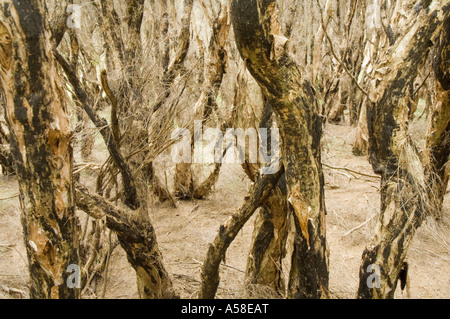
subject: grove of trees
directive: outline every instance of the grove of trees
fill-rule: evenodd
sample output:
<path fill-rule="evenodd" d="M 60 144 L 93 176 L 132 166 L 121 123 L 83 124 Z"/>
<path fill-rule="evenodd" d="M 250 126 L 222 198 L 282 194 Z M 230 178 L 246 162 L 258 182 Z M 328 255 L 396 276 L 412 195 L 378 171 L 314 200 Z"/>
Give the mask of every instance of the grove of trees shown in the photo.
<path fill-rule="evenodd" d="M 61 0 L 0 0 L 0 162 L 2 174 L 17 176 L 22 224 L 30 276 L 30 298 L 61 299 L 81 298 L 82 289 L 92 280 L 93 274 L 106 267 L 112 235 L 116 237 L 135 273 L 140 299 L 168 299 L 180 297 L 167 270 L 149 212 L 152 202 L 164 202 L 176 209 L 179 200 L 201 200 L 212 194 L 224 164 L 220 161 L 200 166 L 193 161 L 173 163 L 174 188 L 169 187 L 154 165 L 159 156 L 167 156 L 183 137 L 173 133 L 184 131 L 194 153 L 198 123 L 225 133 L 227 128 L 260 129 L 254 142 L 272 140 L 258 147 L 265 154 L 272 154 L 271 161 L 252 160 L 247 148 L 238 148 L 242 168 L 252 185 L 241 207 L 219 228 L 202 261 L 198 298 L 214 299 L 220 282 L 219 269 L 230 245 L 248 220 L 257 213 L 245 274 L 246 284 L 263 285 L 282 298 L 330 298 L 329 281 L 330 251 L 327 239 L 322 137 L 327 124 L 348 121 L 355 130 L 353 154 L 367 157 L 376 175 L 380 176 L 380 206 L 373 237 L 361 255 L 357 299 L 393 298 L 399 281 L 403 286 L 408 269 L 407 254 L 417 230 L 427 218 L 442 221 L 450 168 L 450 5 L 447 0 L 276 0 Z M 409 128 L 420 100 L 425 102 L 422 116 L 429 122 L 424 146 L 411 139 Z M 287 278 L 282 266 L 290 224 L 296 230 Z M 74 288 L 67 284 L 69 266 L 80 266 L 80 284 Z M 107 151 L 100 166 L 90 163 L 98 142 Z M 230 147 L 215 139 L 216 157 L 222 158 Z M 263 173 L 278 162 L 275 172 Z M 278 131 L 279 145 L 272 141 Z"/>

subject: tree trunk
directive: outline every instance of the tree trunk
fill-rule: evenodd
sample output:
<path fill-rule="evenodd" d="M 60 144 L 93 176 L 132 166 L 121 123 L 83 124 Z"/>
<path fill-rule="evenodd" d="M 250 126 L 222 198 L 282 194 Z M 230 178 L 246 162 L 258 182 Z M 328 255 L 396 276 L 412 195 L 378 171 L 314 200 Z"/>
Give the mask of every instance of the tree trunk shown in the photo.
<path fill-rule="evenodd" d="M 153 107 L 153 112 L 155 112 L 162 107 L 165 102 L 169 97 L 171 92 L 170 87 L 176 78 L 186 58 L 190 45 L 190 30 L 191 32 L 190 23 L 190 19 L 192 11 L 193 5 L 193 0 L 183 0 L 184 6 L 183 10 L 183 14 L 181 22 L 182 26 L 178 41 L 179 43 L 178 48 L 175 55 L 169 62 L 165 71 L 163 75 L 163 81 L 164 91 L 162 95 L 158 98 Z"/>
<path fill-rule="evenodd" d="M 270 195 L 273 189 L 284 172 L 284 169 L 281 170 L 274 174 L 262 176 L 254 183 L 249 196 L 240 209 L 239 212 L 231 216 L 224 224 L 220 226 L 219 231 L 213 242 L 209 247 L 206 258 L 203 264 L 201 276 L 202 279 L 200 288 L 199 299 L 213 299 L 216 293 L 220 281 L 219 272 L 220 264 L 225 257 L 226 251 L 239 232 L 258 207 L 264 203 Z"/>
<path fill-rule="evenodd" d="M 76 75 L 70 66 L 57 52 L 55 56 L 63 68 L 82 107 L 89 116 L 94 124 L 100 131 L 112 159 L 122 174 L 123 191 L 125 196 L 124 203 L 133 211 L 130 213 L 121 211 L 108 204 L 102 197 L 89 195 L 87 191 L 78 191 L 77 205 L 86 212 L 91 214 L 99 209 L 105 212 L 111 219 L 107 219 L 108 227 L 117 233 L 121 245 L 126 252 L 129 261 L 136 271 L 138 287 L 141 298 L 170 298 L 175 297 L 170 279 L 164 269 L 161 254 L 157 245 L 156 235 L 147 214 L 143 198 L 138 193 L 131 170 L 121 153 L 118 146 L 115 142 L 112 132 L 105 119 L 100 118 L 91 107 L 91 102 L 86 93 L 82 88 Z M 149 165 L 150 175 L 153 175 L 153 168 Z"/>
<path fill-rule="evenodd" d="M 444 23 L 443 31 L 438 42 L 435 47 L 434 58 L 434 72 L 437 80 L 436 87 L 437 102 L 433 108 L 430 125 L 426 141 L 426 148 L 428 163 L 428 170 L 427 174 L 430 181 L 429 196 L 434 208 L 434 217 L 441 221 L 443 217 L 442 206 L 448 183 L 450 163 L 449 161 L 450 145 L 450 52 L 450 19 L 447 19 Z"/>
<path fill-rule="evenodd" d="M 286 179 L 283 175 L 264 205 L 260 207 L 260 211 L 255 220 L 251 246 L 247 262 L 245 277 L 245 287 L 248 297 L 257 298 L 270 293 L 275 296 L 285 296 L 285 281 L 282 270 L 282 260 L 285 256 L 287 233 L 287 212 L 288 206 L 286 194 Z M 265 103 L 260 86 L 252 79 L 247 70 L 243 70 L 238 75 L 235 87 L 233 125 L 246 130 L 250 128 L 266 128 L 268 133 L 267 142 L 272 140 L 270 136 L 273 123 L 273 111 L 269 104 Z M 255 183 L 260 170 L 265 164 L 261 160 L 257 163 L 250 163 L 246 161 L 242 165 L 244 170 L 251 181 Z M 267 148 L 263 152 L 267 154 L 271 153 L 272 146 L 268 143 Z M 245 153 L 245 159 L 249 156 L 249 149 L 239 150 Z"/>
<path fill-rule="evenodd" d="M 191 199 L 193 195 L 194 189 L 193 180 L 193 176 L 191 167 L 191 163 L 180 163 L 176 164 L 174 177 L 174 183 L 175 187 L 174 196 L 180 199 L 185 200 Z"/>
<path fill-rule="evenodd" d="M 352 149 L 352 153 L 357 156 L 360 156 L 368 154 L 368 139 L 367 116 L 367 109 L 366 100 L 365 98 L 361 107 L 360 115 L 358 123 L 356 127 L 354 143 Z"/>
<path fill-rule="evenodd" d="M 288 205 L 286 197 L 286 183 L 285 176 L 282 176 L 276 186 L 258 215 L 255 221 L 251 248 L 247 262 L 246 275 L 245 281 L 247 292 L 252 298 L 253 285 L 257 286 L 261 285 L 272 290 L 277 295 L 284 296 L 285 292 L 285 281 L 282 270 L 282 260 L 285 256 L 286 252 L 287 228 L 287 209 Z M 257 290 L 255 297 L 260 297 Z"/>
<path fill-rule="evenodd" d="M 296 230 L 296 239 L 289 284 L 289 297 L 300 298 L 319 298 L 328 296 L 328 256 L 325 229 L 325 212 L 320 143 L 322 132 L 322 122 L 311 85 L 303 79 L 298 66 L 287 56 L 285 48 L 287 39 L 282 35 L 278 19 L 276 1 L 232 0 L 232 20 L 238 49 L 250 72 L 260 85 L 277 118 L 283 143 L 281 155 L 286 172 L 287 194 L 294 211 Z"/>
<path fill-rule="evenodd" d="M 229 35 L 231 25 L 229 22 L 229 0 L 222 0 L 219 12 L 213 23 L 212 35 L 209 44 L 204 73 L 205 79 L 200 96 L 194 107 L 194 116 L 204 123 L 208 120 L 213 111 L 217 109 L 217 103 L 216 101 L 222 82 L 225 73 L 228 53 L 225 49 Z M 190 198 L 200 199 L 208 195 L 218 179 L 221 167 L 221 163 L 216 163 L 215 167 L 209 177 L 194 189 L 191 163 L 183 163 L 176 166 L 175 181 L 175 188 L 176 196 L 183 199 L 192 199 Z M 194 142 L 191 146 L 194 147 Z"/>
<path fill-rule="evenodd" d="M 423 165 L 416 147 L 408 135 L 409 110 L 407 104 L 407 84 L 417 76 L 417 67 L 427 54 L 432 43 L 429 39 L 435 39 L 442 27 L 442 22 L 450 13 L 450 7 L 440 5 L 439 1 L 432 1 L 427 9 L 411 10 L 409 21 L 415 21 L 404 34 L 402 39 L 389 48 L 387 60 L 377 71 L 388 70 L 379 80 L 373 82 L 367 105 L 370 161 L 375 172 L 381 175 L 381 203 L 380 214 L 373 238 L 363 253 L 360 271 L 360 280 L 357 298 L 393 298 L 407 252 L 416 230 L 427 216 L 429 212 L 429 204 L 426 181 Z"/>
<path fill-rule="evenodd" d="M 349 80 L 347 75 L 342 75 L 340 81 L 338 94 L 333 105 L 332 103 L 330 112 L 328 116 L 328 121 L 335 124 L 340 123 L 344 121 L 344 112 L 348 102 L 349 92 L 351 88 L 351 82 L 347 80 Z"/>
<path fill-rule="evenodd" d="M 87 94 L 83 89 L 79 80 L 75 72 L 69 64 L 57 51 L 54 56 L 63 69 L 71 85 L 73 86 L 75 95 L 81 104 L 82 107 L 96 127 L 100 132 L 107 147 L 111 157 L 120 171 L 122 176 L 123 192 L 125 197 L 124 202 L 126 205 L 132 209 L 138 209 L 141 205 L 138 196 L 135 180 L 128 164 L 121 153 L 119 146 L 115 141 L 112 130 L 105 119 L 98 116 L 94 109 L 92 107 L 92 103 Z"/>
<path fill-rule="evenodd" d="M 77 221 L 75 217 L 72 175 L 73 156 L 71 143 L 72 137 L 68 118 L 65 113 L 65 106 L 58 92 L 58 78 L 52 51 L 51 35 L 45 5 L 40 1 L 6 1 L 2 11 L 2 29 L 0 62 L 1 66 L 1 85 L 5 99 L 5 112 L 10 131 L 11 151 L 14 157 L 19 185 L 20 202 L 22 211 L 22 223 L 31 279 L 30 297 L 39 299 L 56 298 L 66 299 L 79 297 L 79 289 L 71 289 L 66 282 L 68 265 L 78 264 L 77 237 L 76 231 Z"/>
<path fill-rule="evenodd" d="M 77 206 L 94 218 L 98 219 L 106 216 L 107 227 L 114 231 L 117 235 L 120 243 L 126 252 L 128 260 L 136 272 L 137 276 L 138 291 L 141 299 L 168 299 L 177 298 L 170 278 L 163 264 L 162 256 L 157 244 L 155 231 L 147 215 L 134 212 L 129 212 L 115 207 L 100 196 L 91 194 L 83 187 L 77 186 Z"/>

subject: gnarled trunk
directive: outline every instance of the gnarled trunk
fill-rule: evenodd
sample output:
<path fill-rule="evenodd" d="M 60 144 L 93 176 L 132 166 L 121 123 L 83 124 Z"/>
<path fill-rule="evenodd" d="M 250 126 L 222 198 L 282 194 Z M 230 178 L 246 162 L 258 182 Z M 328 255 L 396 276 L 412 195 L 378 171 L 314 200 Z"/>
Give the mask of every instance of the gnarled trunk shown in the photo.
<path fill-rule="evenodd" d="M 296 229 L 295 245 L 289 284 L 289 297 L 298 298 L 319 298 L 328 296 L 328 256 L 325 233 L 325 212 L 322 169 L 321 162 L 320 140 L 322 135 L 322 123 L 311 85 L 303 79 L 298 67 L 287 55 L 285 48 L 287 39 L 282 35 L 278 19 L 276 1 L 232 0 L 232 18 L 238 50 L 247 64 L 247 68 L 260 85 L 268 102 L 272 106 L 277 119 L 283 144 L 281 154 L 286 174 L 287 192 L 288 199 L 294 210 L 294 218 Z"/>
<path fill-rule="evenodd" d="M 287 226 L 287 204 L 285 182 L 285 176 L 282 176 L 278 182 L 272 193 L 262 207 L 260 212 L 255 221 L 251 248 L 247 262 L 246 277 L 247 292 L 252 298 L 253 285 L 257 285 L 255 298 L 258 296 L 258 286 L 262 286 L 268 288 L 277 295 L 284 296 L 285 292 L 285 278 L 283 278 L 282 265 L 282 260 L 286 254 Z"/>
<path fill-rule="evenodd" d="M 245 285 L 247 296 L 256 298 L 267 293 L 276 296 L 285 296 L 285 280 L 282 269 L 282 260 L 285 256 L 287 235 L 287 214 L 288 206 L 286 194 L 286 179 L 283 175 L 265 203 L 261 203 L 260 211 L 255 220 L 250 251 L 248 256 L 245 277 Z M 263 152 L 267 154 L 272 154 L 272 146 L 268 141 L 272 141 L 270 129 L 273 124 L 273 112 L 269 104 L 265 102 L 259 85 L 252 79 L 247 70 L 244 70 L 238 74 L 235 89 L 233 122 L 234 126 L 246 130 L 250 128 L 259 129 L 257 128 L 267 129 L 267 145 Z M 261 160 L 257 163 L 250 163 L 246 160 L 242 165 L 244 170 L 251 181 L 255 182 L 260 170 L 264 165 Z M 245 159 L 249 158 L 249 149 L 238 151 L 245 153 Z"/>
<path fill-rule="evenodd" d="M 137 275 L 137 283 L 139 295 L 141 299 L 170 299 L 178 297 L 173 288 L 172 282 L 163 264 L 162 256 L 157 244 L 155 231 L 146 213 L 140 214 L 134 211 L 130 212 L 116 207 L 108 202 L 100 196 L 89 193 L 84 187 L 77 186 L 77 206 L 94 218 L 98 219 L 106 216 L 106 221 L 107 227 L 114 231 L 117 235 L 121 245 L 127 253 L 127 257 L 129 262 L 135 270 Z"/>
<path fill-rule="evenodd" d="M 430 183 L 429 196 L 434 208 L 434 217 L 439 220 L 442 219 L 442 206 L 448 183 L 450 166 L 449 162 L 450 146 L 450 48 L 450 18 L 444 21 L 443 30 L 439 40 L 435 47 L 434 58 L 434 72 L 437 80 L 436 87 L 436 93 L 437 100 L 432 110 L 431 123 L 427 136 L 426 143 L 426 149 L 428 162 L 427 173 Z"/>
<path fill-rule="evenodd" d="M 72 289 L 65 281 L 71 274 L 67 273 L 69 265 L 78 264 L 77 236 L 76 232 L 77 222 L 74 212 L 74 197 L 72 177 L 73 154 L 71 145 L 72 135 L 64 103 L 58 91 L 58 78 L 52 51 L 51 34 L 46 7 L 41 1 L 4 1 L 1 12 L 2 28 L 0 63 L 2 68 L 0 72 L 1 84 L 5 99 L 5 112 L 10 132 L 11 152 L 14 157 L 19 184 L 20 202 L 22 213 L 22 223 L 31 279 L 30 297 L 39 299 L 58 298 L 66 299 L 79 297 L 79 289 Z"/>
<path fill-rule="evenodd" d="M 417 75 L 417 66 L 427 54 L 432 43 L 429 39 L 435 39 L 442 27 L 442 22 L 450 13 L 450 6 L 442 6 L 439 1 L 432 1 L 427 8 L 412 11 L 410 21 L 414 21 L 401 39 L 390 48 L 387 60 L 380 68 L 391 71 L 384 74 L 380 81 L 374 81 L 367 104 L 367 112 L 371 163 L 375 172 L 381 174 L 381 203 L 380 214 L 373 238 L 363 253 L 360 271 L 360 280 L 357 298 L 393 298 L 407 252 L 416 230 L 429 214 L 429 200 L 427 192 L 427 182 L 422 161 L 416 147 L 408 135 L 408 124 L 409 116 L 407 86 Z"/>

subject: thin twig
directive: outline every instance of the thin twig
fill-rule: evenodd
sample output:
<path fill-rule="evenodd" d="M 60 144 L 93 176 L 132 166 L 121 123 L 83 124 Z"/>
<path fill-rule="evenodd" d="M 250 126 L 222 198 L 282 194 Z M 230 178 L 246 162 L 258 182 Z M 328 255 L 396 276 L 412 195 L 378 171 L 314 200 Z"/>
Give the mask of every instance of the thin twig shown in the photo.
<path fill-rule="evenodd" d="M 354 170 L 344 167 L 338 167 L 334 166 L 324 163 L 322 163 L 322 165 L 328 168 L 338 170 L 344 170 L 349 172 L 352 173 L 367 177 L 378 179 L 380 179 L 380 176 L 374 175 L 372 175 L 364 173 Z"/>
<path fill-rule="evenodd" d="M 7 286 L 1 283 L 0 284 L 0 289 L 9 294 L 17 294 L 21 295 L 22 298 L 27 298 L 26 293 L 24 291 L 14 288 L 7 287 Z"/>
<path fill-rule="evenodd" d="M 428 74 L 422 82 L 417 88 L 414 92 L 413 95 L 413 97 L 416 96 L 416 95 L 425 84 L 425 83 L 431 74 L 431 72 L 428 73 Z"/>
<path fill-rule="evenodd" d="M 343 235 L 342 238 L 347 236 L 356 231 L 362 228 L 367 224 L 378 215 L 375 215 L 377 214 L 371 216 L 371 217 L 361 224 L 353 228 Z"/>
<path fill-rule="evenodd" d="M 2 201 L 14 198 L 19 196 L 19 194 L 14 194 L 16 195 L 8 196 L 10 197 L 0 198 L 0 201 Z"/>
<path fill-rule="evenodd" d="M 243 273 L 244 273 L 246 272 L 232 266 L 228 265 L 224 263 L 222 263 L 221 266 L 225 266 L 226 267 L 237 271 Z"/>
<path fill-rule="evenodd" d="M 221 263 L 220 265 L 237 271 L 243 273 L 244 273 L 246 272 L 239 269 L 232 266 L 228 265 L 224 263 Z M 191 258 L 194 260 L 195 264 L 200 264 L 202 265 L 203 263 L 199 261 L 194 258 Z"/>
<path fill-rule="evenodd" d="M 0 247 L 3 248 L 12 248 L 16 246 L 15 244 L 0 244 Z"/>

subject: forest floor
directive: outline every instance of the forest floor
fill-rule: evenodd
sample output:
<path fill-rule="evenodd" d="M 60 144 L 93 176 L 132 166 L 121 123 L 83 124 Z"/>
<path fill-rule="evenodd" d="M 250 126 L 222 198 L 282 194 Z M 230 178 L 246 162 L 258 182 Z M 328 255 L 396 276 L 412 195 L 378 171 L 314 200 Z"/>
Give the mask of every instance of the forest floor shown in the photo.
<path fill-rule="evenodd" d="M 327 214 L 327 237 L 330 253 L 330 289 L 332 298 L 355 298 L 358 284 L 359 267 L 363 250 L 372 236 L 379 207 L 379 179 L 336 168 L 346 168 L 369 175 L 374 175 L 366 157 L 357 157 L 352 154 L 353 129 L 345 125 L 328 125 L 323 140 L 323 157 L 326 186 L 325 190 Z M 174 282 L 175 288 L 183 298 L 196 298 L 200 285 L 200 271 L 209 243 L 213 240 L 220 225 L 242 204 L 250 186 L 250 182 L 238 164 L 224 164 L 219 180 L 208 199 L 197 201 L 179 201 L 176 209 L 164 204 L 154 204 L 151 208 L 150 216 L 157 233 L 158 243 L 164 257 L 164 262 Z M 450 298 L 450 277 L 447 271 L 450 259 L 450 197 L 447 191 L 444 206 L 444 219 L 441 225 L 429 219 L 418 230 L 408 254 L 409 272 L 409 293 L 397 289 L 395 298 Z M 14 176 L 0 175 L 0 298 L 21 298 L 20 294 L 13 291 L 7 292 L 7 287 L 23 291 L 27 294 L 29 279 L 26 254 L 23 242 L 17 181 Z M 243 286 L 247 258 L 251 242 L 254 216 L 245 226 L 227 251 L 226 263 L 220 269 L 221 281 L 216 298 L 249 298 Z M 111 255 L 105 298 L 137 298 L 135 272 L 128 263 L 124 252 L 119 245 Z M 420 145 L 427 129 L 422 121 L 412 125 L 411 133 Z M 157 172 L 171 171 L 169 166 L 165 166 L 159 161 Z M 97 298 L 92 289 L 85 292 L 83 298 Z M 282 265 L 287 278 L 289 262 L 287 258 Z M 251 297 L 269 298 L 273 296 L 257 293 Z M 93 153 L 100 164 L 103 160 L 101 154 Z M 98 285 L 104 286 L 100 279 Z"/>

